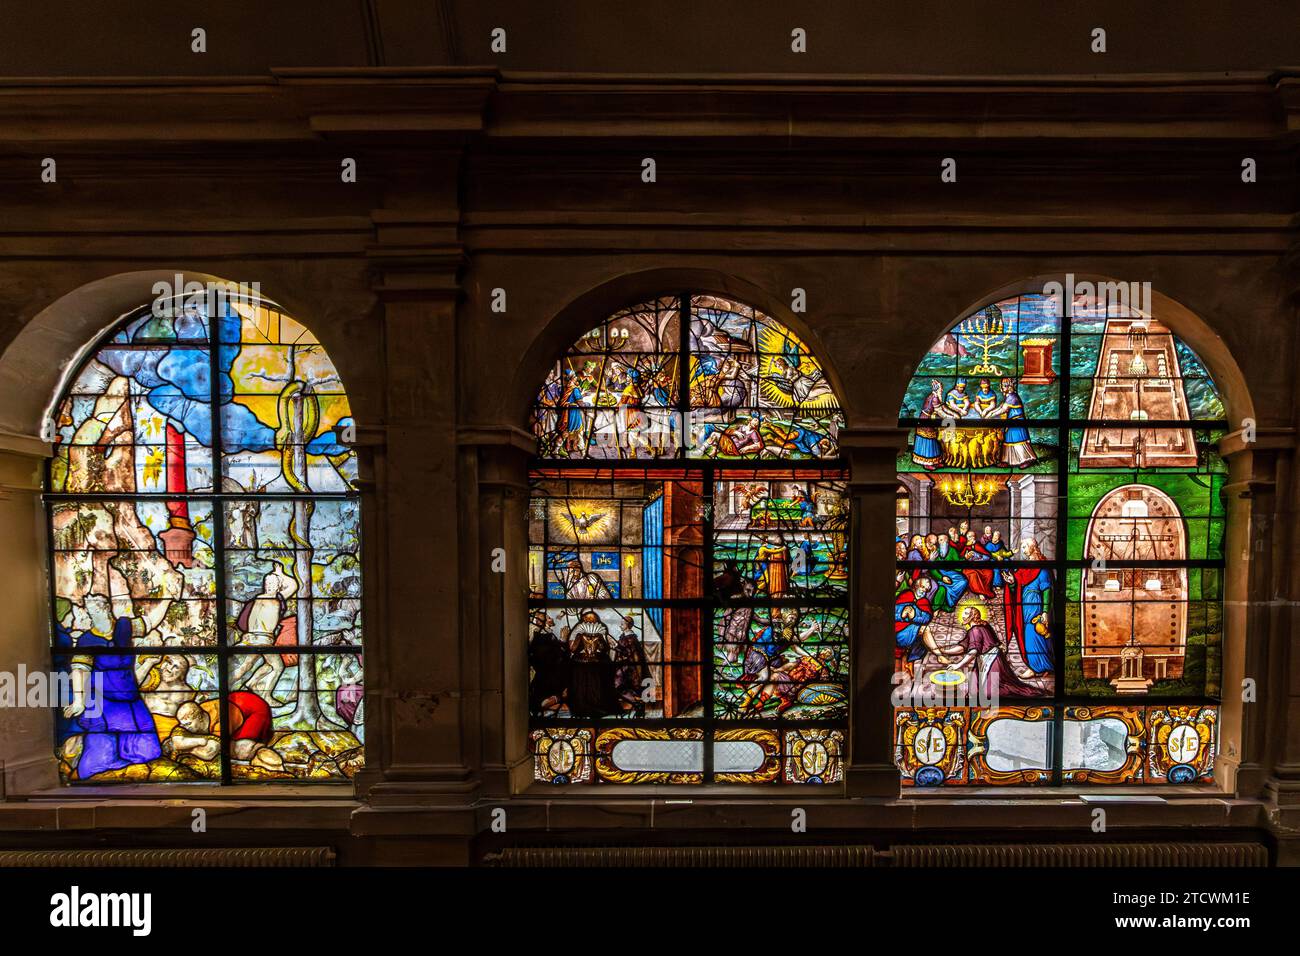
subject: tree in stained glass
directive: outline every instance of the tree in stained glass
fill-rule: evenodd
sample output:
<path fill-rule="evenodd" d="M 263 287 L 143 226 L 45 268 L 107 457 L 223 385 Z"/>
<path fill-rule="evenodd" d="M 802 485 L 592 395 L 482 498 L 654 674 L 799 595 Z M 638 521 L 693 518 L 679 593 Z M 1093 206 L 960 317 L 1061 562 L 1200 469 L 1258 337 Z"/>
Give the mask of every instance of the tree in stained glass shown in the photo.
<path fill-rule="evenodd" d="M 54 659 L 70 676 L 74 699 L 57 714 L 57 757 L 65 782 L 340 779 L 354 775 L 364 761 L 360 540 L 355 454 L 344 437 L 353 421 L 337 372 L 314 335 L 269 302 L 223 297 L 219 301 L 153 306 L 123 320 L 86 359 L 56 406 L 55 449 L 46 484 L 52 547 Z"/>

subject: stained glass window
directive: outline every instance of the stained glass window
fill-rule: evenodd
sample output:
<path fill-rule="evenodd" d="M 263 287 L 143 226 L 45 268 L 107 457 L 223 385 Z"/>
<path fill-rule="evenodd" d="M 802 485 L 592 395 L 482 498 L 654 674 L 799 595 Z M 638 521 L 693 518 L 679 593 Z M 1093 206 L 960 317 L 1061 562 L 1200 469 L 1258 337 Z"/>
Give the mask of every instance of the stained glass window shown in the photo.
<path fill-rule="evenodd" d="M 616 313 L 583 337 L 556 363 L 537 397 L 533 422 L 541 458 L 532 472 L 528 567 L 530 580 L 529 705 L 536 780 L 557 784 L 828 783 L 840 782 L 849 684 L 847 476 L 838 462 L 839 406 L 820 365 L 793 331 L 750 307 L 710 295 L 664 297 Z"/>
<path fill-rule="evenodd" d="M 54 444 L 45 497 L 50 527 L 54 662 L 72 686 L 71 703 L 56 713 L 57 759 L 64 782 L 341 780 L 353 776 L 364 762 L 360 534 L 351 412 L 338 373 L 315 336 L 270 302 L 220 295 L 151 305 L 126 318 L 92 349 L 55 407 Z"/>
<path fill-rule="evenodd" d="M 895 643 L 895 758 L 906 785 L 1101 783 L 1190 783 L 1212 779 L 1220 688 L 1225 466 L 1216 448 L 1225 426 L 1222 400 L 1201 360 L 1140 301 L 1111 289 L 1061 302 L 1060 295 L 1020 295 L 989 306 L 961 320 L 933 346 L 916 370 L 899 416 L 911 439 L 898 464 Z"/>

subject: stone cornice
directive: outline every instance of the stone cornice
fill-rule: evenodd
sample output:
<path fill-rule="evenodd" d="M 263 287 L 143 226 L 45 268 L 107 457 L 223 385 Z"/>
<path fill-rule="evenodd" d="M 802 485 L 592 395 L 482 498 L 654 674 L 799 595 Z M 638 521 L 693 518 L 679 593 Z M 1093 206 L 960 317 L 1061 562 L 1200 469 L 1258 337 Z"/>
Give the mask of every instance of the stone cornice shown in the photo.
<path fill-rule="evenodd" d="M 265 76 L 214 78 L 138 77 L 0 79 L 0 142 L 37 144 L 313 141 L 323 138 L 398 143 L 456 143 L 481 132 L 491 138 L 686 139 L 800 141 L 950 141 L 983 144 L 991 140 L 1233 141 L 1274 139 L 1293 144 L 1300 129 L 1300 69 L 1245 73 L 1027 77 L 943 77 L 751 75 L 682 75 L 650 76 L 503 72 L 492 66 L 459 67 L 277 68 Z"/>
<path fill-rule="evenodd" d="M 782 75 L 628 75 L 615 78 L 591 74 L 503 73 L 487 134 L 494 137 L 621 138 L 703 136 L 715 139 L 847 140 L 972 141 L 1041 139 L 1130 141 L 1267 139 L 1295 131 L 1298 105 L 1292 88 L 1298 71 L 1288 69 L 1271 72 L 1029 77 L 1025 76 L 950 77 Z"/>
<path fill-rule="evenodd" d="M 139 77 L 0 79 L 0 143 L 39 145 L 118 142 L 137 145 L 152 142 L 306 142 L 325 138 L 348 141 L 381 138 L 386 142 L 454 143 L 481 129 L 484 106 L 497 81 L 493 67 L 419 69 L 373 68 L 315 69 L 274 69 L 269 76 L 216 78 L 143 78 Z"/>
<path fill-rule="evenodd" d="M 1247 451 L 1294 451 L 1296 444 L 1297 434 L 1296 429 L 1289 427 L 1265 427 L 1256 428 L 1254 440 L 1249 442 L 1244 440 L 1244 431 L 1240 429 L 1231 432 L 1223 436 L 1218 443 L 1220 454 L 1226 458 Z"/>
<path fill-rule="evenodd" d="M 50 458 L 53 454 L 53 446 L 39 437 L 26 435 L 0 430 L 0 452 L 6 452 L 37 459 L 43 459 Z"/>

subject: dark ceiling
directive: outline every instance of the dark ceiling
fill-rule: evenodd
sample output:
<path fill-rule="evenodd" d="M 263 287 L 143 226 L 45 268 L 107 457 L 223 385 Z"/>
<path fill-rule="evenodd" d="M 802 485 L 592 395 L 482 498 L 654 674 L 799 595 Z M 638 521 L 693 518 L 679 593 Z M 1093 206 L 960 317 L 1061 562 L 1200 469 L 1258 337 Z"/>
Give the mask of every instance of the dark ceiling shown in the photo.
<path fill-rule="evenodd" d="M 0 0 L 0 77 L 201 76 L 265 75 L 274 67 L 494 65 L 503 70 L 614 73 L 772 73 L 924 75 L 1087 74 L 1264 71 L 1300 64 L 1300 3 L 1295 0 L 1138 0 L 799 0 L 220 0 Z M 808 53 L 791 53 L 789 36 L 796 26 L 807 31 Z M 200 26 L 207 32 L 207 53 L 191 53 L 191 31 Z M 1105 28 L 1107 53 L 1091 53 L 1091 30 Z M 490 51 L 491 30 L 506 29 L 507 52 Z"/>

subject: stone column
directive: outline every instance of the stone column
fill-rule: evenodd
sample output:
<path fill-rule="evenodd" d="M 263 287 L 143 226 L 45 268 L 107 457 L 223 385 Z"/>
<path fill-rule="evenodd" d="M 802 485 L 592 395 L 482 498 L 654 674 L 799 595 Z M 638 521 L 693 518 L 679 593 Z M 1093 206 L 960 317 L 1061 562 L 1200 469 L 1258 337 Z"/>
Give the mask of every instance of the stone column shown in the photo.
<path fill-rule="evenodd" d="M 1286 480 L 1294 434 L 1288 429 L 1260 429 L 1253 442 L 1245 442 L 1241 431 L 1222 438 L 1219 448 L 1230 469 L 1224 495 L 1227 529 L 1225 551 L 1221 724 L 1217 764 L 1223 788 L 1242 797 L 1257 797 L 1270 787 L 1276 797 L 1289 789 L 1300 804 L 1300 766 L 1293 755 L 1290 768 L 1285 767 L 1288 719 L 1300 710 L 1300 687 L 1288 678 L 1284 665 L 1291 628 L 1292 607 L 1276 598 L 1296 593 L 1287 580 L 1289 532 L 1279 513 L 1279 489 Z M 1245 680 L 1253 682 L 1253 701 L 1242 689 Z M 1270 763 L 1283 761 L 1270 779 Z"/>
<path fill-rule="evenodd" d="M 465 567 L 476 569 L 462 578 L 466 653 L 477 659 L 477 705 L 473 715 L 484 795 L 503 798 L 527 786 L 532 780 L 527 728 L 528 554 L 528 464 L 536 449 L 533 436 L 519 429 L 507 426 L 493 428 L 475 427 L 461 430 L 460 437 Z"/>
<path fill-rule="evenodd" d="M 1300 671 L 1297 667 L 1297 600 L 1300 595 L 1300 555 L 1292 524 L 1300 496 L 1294 478 L 1296 432 L 1288 428 L 1259 429 L 1251 443 L 1239 432 L 1227 436 L 1219 445 L 1231 469 L 1225 496 L 1229 520 L 1226 554 L 1223 695 L 1219 762 L 1225 786 L 1243 797 L 1263 797 L 1270 810 L 1269 822 L 1278 840 L 1278 863 L 1289 866 L 1300 862 L 1300 751 Z M 1242 700 L 1244 679 L 1253 680 L 1254 701 Z"/>
<path fill-rule="evenodd" d="M 853 796 L 897 797 L 900 780 L 892 758 L 892 734 L 893 610 L 894 542 L 896 534 L 895 505 L 897 486 L 897 457 L 905 443 L 906 431 L 891 424 L 874 427 L 842 430 L 840 437 L 841 449 L 850 469 L 849 490 L 854 535 L 851 540 L 850 586 L 852 669 L 853 673 L 847 771 L 847 792 Z"/>
<path fill-rule="evenodd" d="M 434 204 L 428 208 L 374 211 L 378 239 L 369 251 L 382 310 L 386 365 L 386 436 L 376 506 L 382 527 L 382 546 L 368 575 L 378 575 L 379 612 L 367 632 L 367 679 L 375 712 L 369 718 L 370 751 L 364 792 L 370 807 L 353 819 L 355 832 L 373 834 L 420 827 L 419 822 L 394 823 L 375 816 L 374 808 L 467 807 L 477 795 L 474 701 L 476 658 L 465 646 L 463 578 L 467 576 L 464 529 L 458 500 L 457 409 L 457 329 L 458 275 L 462 260 L 454 206 Z M 454 177 L 455 157 L 435 153 L 429 160 L 443 159 L 442 175 Z"/>
<path fill-rule="evenodd" d="M 1294 530 L 1300 502 L 1300 487 L 1296 473 L 1296 454 L 1300 428 L 1298 406 L 1292 401 L 1289 428 L 1258 429 L 1247 480 L 1252 480 L 1250 551 L 1251 607 L 1248 631 L 1248 665 L 1269 676 L 1258 681 L 1258 704 L 1244 704 L 1243 763 L 1238 775 L 1240 791 L 1253 781 L 1245 772 L 1259 762 L 1270 768 L 1262 787 L 1277 848 L 1277 865 L 1300 866 L 1300 571 L 1300 537 Z M 1284 306 L 1269 318 L 1279 324 L 1293 324 L 1300 313 L 1300 244 L 1292 244 L 1280 262 L 1285 292 Z M 1300 102 L 1292 91 L 1288 102 L 1293 120 Z M 1225 676 L 1224 695 L 1237 692 Z M 1268 555 L 1265 568 L 1255 566 L 1262 553 Z M 1236 552 L 1227 553 L 1230 577 Z M 1243 437 L 1238 434 L 1224 439 L 1221 446 Z M 1256 583 L 1256 577 L 1266 572 L 1268 576 Z"/>

